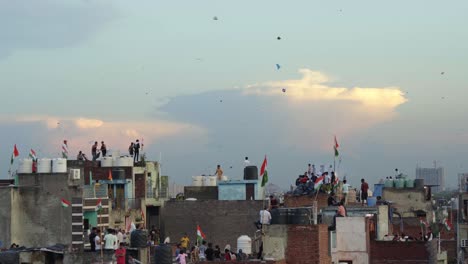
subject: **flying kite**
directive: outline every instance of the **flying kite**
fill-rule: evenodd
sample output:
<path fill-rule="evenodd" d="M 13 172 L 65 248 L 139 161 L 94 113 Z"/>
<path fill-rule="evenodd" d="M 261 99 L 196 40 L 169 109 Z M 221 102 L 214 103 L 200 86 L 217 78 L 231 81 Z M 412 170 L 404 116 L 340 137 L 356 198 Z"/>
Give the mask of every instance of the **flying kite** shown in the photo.
<path fill-rule="evenodd" d="M 214 15 L 213 20 L 218 20 L 218 18 L 219 17 L 215 16 Z"/>
<path fill-rule="evenodd" d="M 281 37 L 279 36 L 278 35 L 277 40 L 281 40 Z"/>
<path fill-rule="evenodd" d="M 276 64 L 277 71 L 278 70 L 282 67 L 278 64 Z"/>
<path fill-rule="evenodd" d="M 282 91 L 284 94 L 286 92 L 286 88 L 283 88 Z"/>

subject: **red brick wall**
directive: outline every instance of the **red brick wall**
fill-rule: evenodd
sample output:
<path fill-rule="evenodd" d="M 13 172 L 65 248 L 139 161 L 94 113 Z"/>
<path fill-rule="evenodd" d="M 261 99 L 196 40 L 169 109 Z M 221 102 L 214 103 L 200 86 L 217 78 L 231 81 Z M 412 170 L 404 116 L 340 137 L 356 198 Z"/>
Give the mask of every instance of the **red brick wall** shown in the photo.
<path fill-rule="evenodd" d="M 328 225 L 290 225 L 288 228 L 288 239 L 286 253 L 286 264 L 331 264 L 331 257 L 329 254 L 329 240 Z"/>
<path fill-rule="evenodd" d="M 370 243 L 370 264 L 385 264 L 394 263 L 403 264 L 407 263 L 416 264 L 424 264 L 429 263 L 429 253 L 427 250 L 426 243 L 422 242 L 408 242 L 386 241 L 379 241 L 372 240 Z"/>
<path fill-rule="evenodd" d="M 312 206 L 316 198 L 316 196 L 315 195 L 311 196 L 306 195 L 298 196 L 286 195 L 284 198 L 284 206 L 287 207 L 307 207 Z M 318 210 L 319 210 L 328 206 L 327 202 L 328 196 L 327 194 L 320 193 L 317 197 Z"/>

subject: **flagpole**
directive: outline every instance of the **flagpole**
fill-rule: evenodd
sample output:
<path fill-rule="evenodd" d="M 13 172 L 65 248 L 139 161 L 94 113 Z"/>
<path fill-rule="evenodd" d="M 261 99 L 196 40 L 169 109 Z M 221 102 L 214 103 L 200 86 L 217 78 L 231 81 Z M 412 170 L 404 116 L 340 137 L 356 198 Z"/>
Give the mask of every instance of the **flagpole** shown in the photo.
<path fill-rule="evenodd" d="M 103 210 L 99 209 L 99 225 L 101 230 L 100 235 L 100 244 L 101 256 L 101 260 L 103 260 L 103 253 L 102 238 L 102 232 L 103 232 L 101 224 L 102 211 Z"/>

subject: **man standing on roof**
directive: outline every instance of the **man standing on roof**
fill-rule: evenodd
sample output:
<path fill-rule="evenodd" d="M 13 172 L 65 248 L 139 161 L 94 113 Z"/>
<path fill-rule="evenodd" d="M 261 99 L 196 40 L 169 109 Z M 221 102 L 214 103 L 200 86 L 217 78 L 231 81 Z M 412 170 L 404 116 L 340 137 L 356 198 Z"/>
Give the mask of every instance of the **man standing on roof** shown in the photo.
<path fill-rule="evenodd" d="M 138 162 L 139 160 L 139 156 L 140 144 L 138 138 L 134 144 L 134 163 Z"/>
<path fill-rule="evenodd" d="M 369 187 L 367 181 L 366 183 L 364 179 L 361 179 L 361 201 L 363 206 L 366 200 L 367 202 L 368 195 L 368 191 Z"/>
<path fill-rule="evenodd" d="M 217 176 L 217 180 L 219 181 L 222 180 L 223 172 L 223 170 L 222 170 L 220 165 L 217 165 L 217 168 L 215 174 Z"/>

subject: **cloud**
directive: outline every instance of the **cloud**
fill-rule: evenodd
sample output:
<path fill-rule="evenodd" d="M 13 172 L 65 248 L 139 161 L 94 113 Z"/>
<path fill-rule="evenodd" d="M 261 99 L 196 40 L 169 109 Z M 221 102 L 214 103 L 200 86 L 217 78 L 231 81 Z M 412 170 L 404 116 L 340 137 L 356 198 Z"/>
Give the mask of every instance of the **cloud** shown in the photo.
<path fill-rule="evenodd" d="M 77 127 L 82 129 L 95 128 L 101 127 L 104 123 L 102 120 L 93 119 L 79 118 L 76 121 L 75 119 L 75 124 Z"/>
<path fill-rule="evenodd" d="M 41 145 L 40 147 L 43 152 L 55 153 L 57 143 L 64 139 L 67 139 L 73 156 L 73 150 L 87 150 L 91 142 L 104 140 L 110 149 L 115 149 L 126 150 L 130 142 L 139 139 L 144 141 L 145 145 L 151 145 L 172 138 L 189 134 L 198 138 L 202 138 L 206 131 L 200 127 L 189 123 L 161 120 L 140 121 L 108 120 L 104 120 L 82 117 L 62 117 L 33 115 L 35 116 L 21 116 L 12 118 L 5 116 L 0 116 L 0 123 L 7 125 L 14 130 L 14 127 L 34 127 L 36 139 Z"/>
<path fill-rule="evenodd" d="M 368 88 L 356 87 L 352 88 L 334 87 L 327 85 L 330 81 L 329 77 L 320 72 L 307 69 L 300 69 L 299 72 L 303 75 L 302 79 L 296 80 L 291 80 L 272 82 L 267 82 L 260 84 L 248 85 L 245 90 L 245 94 L 250 94 L 274 96 L 286 95 L 289 100 L 300 101 L 336 101 L 338 104 L 340 101 L 355 102 L 371 110 L 381 111 L 392 110 L 407 101 L 402 91 L 396 87 Z M 286 88 L 286 93 L 281 90 Z"/>
<path fill-rule="evenodd" d="M 74 0 L 68 1 L 46 0 L 36 1 L 18 0 L 16 1 L 0 1 L 0 31 L 3 37 L 0 43 L 0 58 L 10 55 L 14 51 L 19 49 L 40 48 L 60 48 L 77 45 L 97 32 L 103 25 L 116 16 L 116 9 L 111 5 L 106 5 L 99 1 L 89 1 L 87 2 Z"/>

